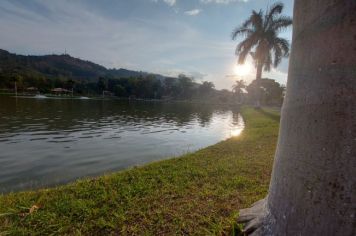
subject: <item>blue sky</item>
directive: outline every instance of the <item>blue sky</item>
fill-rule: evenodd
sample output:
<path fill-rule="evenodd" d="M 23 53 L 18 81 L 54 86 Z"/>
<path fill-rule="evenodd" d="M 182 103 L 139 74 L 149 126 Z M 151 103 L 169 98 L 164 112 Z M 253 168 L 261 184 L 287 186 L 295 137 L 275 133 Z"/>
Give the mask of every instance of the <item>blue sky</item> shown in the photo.
<path fill-rule="evenodd" d="M 220 89 L 225 88 L 230 89 L 235 79 L 226 75 L 233 75 L 236 60 L 234 53 L 237 42 L 231 40 L 230 35 L 232 30 L 248 17 L 252 9 L 264 9 L 275 1 L 263 0 L 99 0 L 79 0 L 75 1 L 65 0 L 50 1 L 46 0 L 0 0 L 0 29 L 1 35 L 0 48 L 19 54 L 32 54 L 36 55 L 51 54 L 62 54 L 66 50 L 70 55 L 95 62 L 110 68 L 124 68 L 171 75 L 182 73 L 192 76 L 198 81 L 205 80 L 211 81 Z M 280 66 L 264 76 L 275 79 L 285 85 L 288 60 L 284 60 Z M 292 17 L 293 0 L 284 0 L 285 7 L 284 14 Z M 242 78 L 248 82 L 254 78 L 254 70 Z M 284 38 L 291 39 L 291 29 L 281 33 Z"/>

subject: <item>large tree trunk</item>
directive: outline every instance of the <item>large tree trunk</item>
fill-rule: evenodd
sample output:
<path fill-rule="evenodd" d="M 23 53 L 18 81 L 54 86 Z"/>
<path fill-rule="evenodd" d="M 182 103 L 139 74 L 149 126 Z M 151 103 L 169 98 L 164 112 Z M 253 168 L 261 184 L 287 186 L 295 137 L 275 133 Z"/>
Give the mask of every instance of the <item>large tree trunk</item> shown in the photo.
<path fill-rule="evenodd" d="M 291 53 L 286 97 L 282 111 L 279 139 L 268 197 L 249 209 L 242 210 L 240 221 L 248 221 L 246 230 L 256 235 L 334 235 L 346 236 L 356 235 L 356 0 L 296 0 L 294 11 L 292 55 Z"/>

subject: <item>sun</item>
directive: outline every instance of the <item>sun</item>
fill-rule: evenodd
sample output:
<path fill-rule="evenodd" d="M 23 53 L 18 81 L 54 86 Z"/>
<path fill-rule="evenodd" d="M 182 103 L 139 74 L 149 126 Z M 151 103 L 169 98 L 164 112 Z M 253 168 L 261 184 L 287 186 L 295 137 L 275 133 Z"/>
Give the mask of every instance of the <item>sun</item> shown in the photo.
<path fill-rule="evenodd" d="M 252 70 L 252 66 L 251 63 L 247 62 L 243 63 L 245 64 L 238 64 L 234 66 L 234 74 L 238 76 L 244 76 L 248 75 L 251 71 Z"/>

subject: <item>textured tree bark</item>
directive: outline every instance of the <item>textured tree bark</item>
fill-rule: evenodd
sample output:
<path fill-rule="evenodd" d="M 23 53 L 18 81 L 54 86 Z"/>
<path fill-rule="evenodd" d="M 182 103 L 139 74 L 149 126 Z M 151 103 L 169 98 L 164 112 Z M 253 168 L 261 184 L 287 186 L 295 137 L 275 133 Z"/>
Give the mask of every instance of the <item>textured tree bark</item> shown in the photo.
<path fill-rule="evenodd" d="M 240 222 L 247 222 L 246 233 L 253 235 L 333 235 L 347 236 L 356 235 L 356 0 L 296 0 L 294 9 L 293 38 L 288 78 L 287 92 L 282 111 L 279 138 L 268 197 L 251 208 L 240 211 Z"/>

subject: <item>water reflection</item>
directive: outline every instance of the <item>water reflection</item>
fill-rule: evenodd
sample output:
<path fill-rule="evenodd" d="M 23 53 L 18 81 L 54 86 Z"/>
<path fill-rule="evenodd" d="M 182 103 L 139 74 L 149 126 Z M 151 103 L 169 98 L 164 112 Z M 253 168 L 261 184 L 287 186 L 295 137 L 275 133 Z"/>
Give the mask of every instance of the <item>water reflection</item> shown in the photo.
<path fill-rule="evenodd" d="M 238 130 L 242 130 L 243 122 L 237 111 L 232 111 L 227 107 L 217 107 L 189 104 L 174 104 L 120 101 L 39 99 L 33 99 L 0 97 L 0 192 L 52 185 L 67 182 L 82 176 L 95 175 L 136 165 L 196 150 L 237 134 Z"/>
<path fill-rule="evenodd" d="M 232 124 L 230 132 L 231 136 L 235 136 L 233 137 L 239 136 L 242 132 L 244 128 L 244 122 L 241 115 L 237 112 L 236 111 L 232 113 Z"/>

